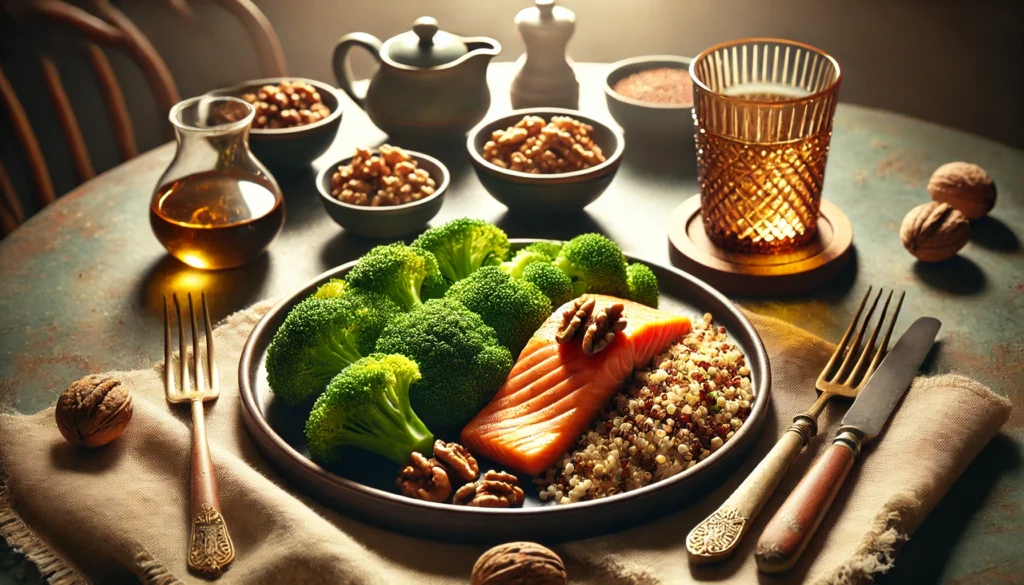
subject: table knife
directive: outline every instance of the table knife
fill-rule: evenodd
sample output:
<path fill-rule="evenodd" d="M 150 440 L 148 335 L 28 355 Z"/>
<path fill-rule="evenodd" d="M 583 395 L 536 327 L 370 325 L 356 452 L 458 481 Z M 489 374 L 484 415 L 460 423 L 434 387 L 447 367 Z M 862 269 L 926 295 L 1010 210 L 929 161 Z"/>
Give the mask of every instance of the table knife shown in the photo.
<path fill-rule="evenodd" d="M 835 498 L 853 465 L 863 443 L 874 438 L 879 434 L 913 379 L 932 346 L 941 324 L 936 318 L 923 317 L 916 320 L 887 355 L 844 417 L 832 443 L 813 465 L 766 526 L 756 546 L 755 557 L 759 570 L 770 573 L 785 572 L 795 564 Z"/>

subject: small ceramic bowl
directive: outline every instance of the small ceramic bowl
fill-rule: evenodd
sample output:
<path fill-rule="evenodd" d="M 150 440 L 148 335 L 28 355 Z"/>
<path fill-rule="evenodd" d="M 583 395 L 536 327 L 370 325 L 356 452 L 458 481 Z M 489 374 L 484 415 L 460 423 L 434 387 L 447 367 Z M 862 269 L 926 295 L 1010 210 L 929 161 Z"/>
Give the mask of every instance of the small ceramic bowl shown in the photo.
<path fill-rule="evenodd" d="M 694 130 L 692 114 L 692 97 L 688 105 L 645 102 L 625 96 L 613 90 L 616 83 L 632 74 L 643 71 L 663 68 L 680 69 L 688 71 L 692 58 L 667 55 L 657 55 L 629 58 L 612 64 L 606 77 L 605 90 L 607 106 L 612 116 L 631 140 L 677 140 L 681 143 L 687 141 L 692 148 Z"/>
<path fill-rule="evenodd" d="M 342 118 L 341 100 L 339 92 L 329 84 L 314 80 L 296 77 L 280 77 L 250 80 L 234 86 L 211 91 L 208 95 L 241 97 L 244 93 L 253 93 L 264 85 L 275 85 L 285 80 L 306 82 L 316 88 L 325 106 L 330 109 L 330 114 L 325 118 L 315 123 L 301 126 L 273 129 L 251 128 L 249 138 L 250 149 L 259 160 L 272 171 L 279 170 L 298 170 L 306 168 L 329 148 L 334 140 Z"/>
<path fill-rule="evenodd" d="M 317 176 L 316 184 L 325 208 L 332 219 L 350 233 L 360 236 L 374 238 L 390 238 L 415 232 L 427 224 L 440 211 L 450 180 L 449 170 L 438 160 L 423 153 L 402 149 L 418 163 L 418 167 L 427 171 L 436 184 L 434 193 L 422 199 L 401 205 L 374 207 L 344 203 L 331 195 L 331 179 L 338 166 L 349 165 L 354 157 L 348 157 L 324 168 Z"/>
<path fill-rule="evenodd" d="M 468 137 L 467 146 L 476 174 L 488 193 L 511 210 L 550 214 L 580 211 L 599 197 L 612 181 L 620 165 L 625 143 L 622 133 L 612 126 L 585 115 L 578 111 L 558 108 L 532 108 L 519 110 L 492 120 L 486 120 L 471 130 Z M 494 131 L 512 126 L 527 115 L 539 116 L 550 122 L 551 116 L 569 116 L 594 127 L 592 138 L 602 150 L 606 158 L 604 162 L 584 170 L 555 174 L 533 174 L 509 170 L 486 161 L 482 155 L 484 146 Z"/>

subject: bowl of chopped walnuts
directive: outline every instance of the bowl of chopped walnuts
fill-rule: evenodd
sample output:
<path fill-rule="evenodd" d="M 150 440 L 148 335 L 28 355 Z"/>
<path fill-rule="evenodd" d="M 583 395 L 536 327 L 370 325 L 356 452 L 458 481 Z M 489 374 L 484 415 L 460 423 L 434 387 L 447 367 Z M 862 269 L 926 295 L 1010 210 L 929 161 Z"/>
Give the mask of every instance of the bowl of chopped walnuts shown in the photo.
<path fill-rule="evenodd" d="M 249 135 L 250 149 L 259 160 L 273 171 L 292 170 L 305 168 L 328 149 L 334 140 L 343 115 L 338 91 L 329 84 L 309 79 L 288 77 L 251 80 L 235 86 L 211 91 L 209 95 L 239 97 L 254 106 L 256 113 Z"/>
<path fill-rule="evenodd" d="M 576 111 L 557 108 L 533 108 L 518 110 L 504 116 L 483 122 L 470 131 L 467 146 L 476 174 L 487 191 L 496 199 L 510 209 L 540 213 L 562 213 L 579 211 L 597 199 L 607 188 L 618 171 L 625 145 L 624 137 L 617 128 Z"/>
<path fill-rule="evenodd" d="M 341 226 L 355 235 L 377 238 L 390 238 L 414 232 L 426 225 L 440 210 L 450 179 L 449 172 L 443 163 L 425 154 L 384 144 L 376 151 L 357 148 L 354 155 L 326 167 L 319 173 L 316 183 L 327 213 Z"/>

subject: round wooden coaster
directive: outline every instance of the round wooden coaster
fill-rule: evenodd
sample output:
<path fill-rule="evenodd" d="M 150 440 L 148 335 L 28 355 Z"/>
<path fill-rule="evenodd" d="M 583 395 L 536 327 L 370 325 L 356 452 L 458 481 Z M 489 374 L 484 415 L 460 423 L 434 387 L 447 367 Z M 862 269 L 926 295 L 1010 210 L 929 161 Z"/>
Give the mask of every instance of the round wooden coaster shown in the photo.
<path fill-rule="evenodd" d="M 852 250 L 853 232 L 849 219 L 837 206 L 822 199 L 817 236 L 801 248 L 785 254 L 767 255 L 729 252 L 716 247 L 707 236 L 700 213 L 700 195 L 695 195 L 675 208 L 669 217 L 668 230 L 671 259 L 674 264 L 702 279 L 723 292 L 755 296 L 797 293 L 819 285 L 838 274 L 847 261 Z"/>

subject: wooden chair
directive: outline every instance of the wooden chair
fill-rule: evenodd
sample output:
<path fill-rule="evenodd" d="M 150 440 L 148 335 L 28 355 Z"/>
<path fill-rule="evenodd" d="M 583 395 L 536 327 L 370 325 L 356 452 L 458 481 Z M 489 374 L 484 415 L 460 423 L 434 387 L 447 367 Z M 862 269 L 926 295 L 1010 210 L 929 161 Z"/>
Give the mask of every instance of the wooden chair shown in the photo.
<path fill-rule="evenodd" d="M 102 46 L 127 54 L 143 73 L 160 111 L 166 113 L 180 98 L 175 82 L 164 61 L 144 34 L 108 0 L 88 0 L 89 10 L 62 0 L 30 0 L 22 6 L 18 17 L 71 29 L 84 39 L 88 62 L 99 87 L 110 120 L 121 162 L 136 157 L 137 149 L 132 121 L 128 114 L 122 90 Z M 0 65 L 0 98 L 18 144 L 26 160 L 28 174 L 40 206 L 48 205 L 56 199 L 53 183 L 42 149 L 23 106 L 4 71 Z M 69 151 L 76 181 L 80 183 L 90 179 L 95 172 L 78 120 L 65 91 L 56 65 L 49 56 L 41 54 L 40 63 L 43 80 Z M 278 37 L 264 14 L 249 0 L 215 0 L 243 24 L 253 42 L 264 74 L 269 77 L 287 75 L 286 64 Z M 0 236 L 8 234 L 26 219 L 21 200 L 16 192 L 7 169 L 0 160 Z M 188 22 L 195 22 L 195 15 L 186 0 L 167 0 L 173 10 Z"/>

